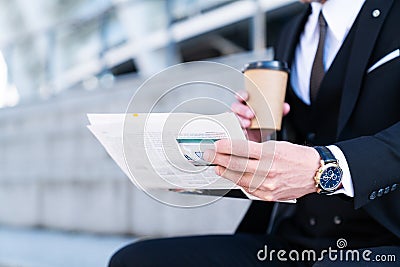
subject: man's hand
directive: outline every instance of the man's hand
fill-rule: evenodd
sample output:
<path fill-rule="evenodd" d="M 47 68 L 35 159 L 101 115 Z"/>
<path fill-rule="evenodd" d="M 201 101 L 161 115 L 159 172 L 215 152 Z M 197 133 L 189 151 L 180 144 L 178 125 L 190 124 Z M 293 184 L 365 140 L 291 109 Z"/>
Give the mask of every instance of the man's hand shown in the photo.
<path fill-rule="evenodd" d="M 260 142 L 262 141 L 262 133 L 257 129 L 249 129 L 250 125 L 251 125 L 251 121 L 255 116 L 253 112 L 250 107 L 246 105 L 246 101 L 247 101 L 249 97 L 247 91 L 240 91 L 236 96 L 237 102 L 234 102 L 231 106 L 231 110 L 236 114 L 245 133 L 249 141 Z M 283 116 L 287 115 L 290 111 L 290 107 L 288 103 L 284 103 L 283 110 Z"/>
<path fill-rule="evenodd" d="M 215 142 L 215 151 L 211 150 L 206 151 L 204 155 L 204 159 L 218 165 L 215 169 L 216 174 L 234 182 L 245 189 L 249 193 L 261 199 L 268 201 L 286 200 L 298 198 L 316 191 L 314 176 L 320 165 L 320 157 L 317 151 L 311 147 L 301 146 L 286 142 L 270 141 L 263 143 L 258 143 L 249 141 L 224 139 Z"/>

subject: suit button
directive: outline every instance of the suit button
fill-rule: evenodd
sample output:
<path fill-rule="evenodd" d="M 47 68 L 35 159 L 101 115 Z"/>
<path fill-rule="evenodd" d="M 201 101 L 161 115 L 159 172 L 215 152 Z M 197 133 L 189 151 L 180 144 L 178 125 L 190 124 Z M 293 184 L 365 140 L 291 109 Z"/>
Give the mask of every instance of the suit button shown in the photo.
<path fill-rule="evenodd" d="M 391 191 L 395 191 L 396 190 L 398 185 L 397 184 L 393 184 L 391 188 Z"/>
<path fill-rule="evenodd" d="M 373 9 L 372 16 L 375 18 L 379 17 L 381 13 L 379 9 L 375 9 L 374 11 Z"/>
<path fill-rule="evenodd" d="M 369 198 L 370 200 L 374 200 L 376 198 L 377 194 L 377 193 L 378 192 L 374 191 L 370 194 Z"/>
<path fill-rule="evenodd" d="M 384 191 L 384 194 L 388 194 L 390 191 L 390 186 L 387 186 Z"/>
<path fill-rule="evenodd" d="M 384 189 L 379 189 L 378 193 L 377 194 L 378 197 L 381 197 L 383 194 L 384 193 Z"/>
<path fill-rule="evenodd" d="M 342 223 L 342 219 L 338 216 L 336 216 L 333 218 L 334 224 L 338 225 Z"/>
<path fill-rule="evenodd" d="M 315 226 L 316 224 L 316 219 L 312 217 L 309 219 L 309 222 L 310 226 Z"/>

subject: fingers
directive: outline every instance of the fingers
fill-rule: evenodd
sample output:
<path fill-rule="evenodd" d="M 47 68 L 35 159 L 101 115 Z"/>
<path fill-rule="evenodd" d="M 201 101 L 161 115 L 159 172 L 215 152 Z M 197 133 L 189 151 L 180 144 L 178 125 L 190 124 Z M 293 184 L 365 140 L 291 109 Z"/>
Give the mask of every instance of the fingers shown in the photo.
<path fill-rule="evenodd" d="M 244 118 L 240 116 L 237 116 L 238 119 L 240 124 L 241 128 L 245 129 L 249 128 L 251 124 L 251 120 Z"/>
<path fill-rule="evenodd" d="M 222 177 L 230 180 L 249 191 L 253 191 L 260 187 L 262 185 L 266 178 L 263 176 L 259 176 L 252 173 L 246 172 L 239 172 L 228 169 L 222 166 L 216 166 L 215 169 L 216 174 Z"/>
<path fill-rule="evenodd" d="M 283 116 L 286 116 L 290 111 L 290 105 L 289 104 L 285 102 L 283 106 Z"/>
<path fill-rule="evenodd" d="M 226 154 L 233 155 L 246 158 L 259 159 L 261 158 L 262 152 L 262 144 L 245 140 L 238 140 L 222 139 L 214 143 L 215 144 L 216 152 L 222 154 Z"/>
<path fill-rule="evenodd" d="M 249 97 L 247 91 L 241 91 L 237 92 L 235 96 L 238 101 L 243 103 L 248 100 Z"/>
<path fill-rule="evenodd" d="M 268 182 L 266 177 L 259 176 L 249 173 L 235 172 L 220 166 L 217 166 L 215 169 L 216 174 L 224 178 L 228 179 L 232 181 L 239 186 L 243 188 L 246 192 L 263 200 L 268 201 L 277 201 L 278 199 L 273 189 L 273 184 Z"/>
<path fill-rule="evenodd" d="M 246 172 L 253 173 L 257 172 L 259 163 L 259 161 L 257 160 L 241 157 L 224 154 L 220 154 L 220 153 L 213 154 L 213 151 L 207 150 L 203 155 L 204 159 L 218 165 L 235 172 L 242 173 Z"/>
<path fill-rule="evenodd" d="M 250 108 L 245 103 L 248 99 L 248 93 L 245 91 L 241 91 L 236 94 L 236 98 L 239 102 L 234 102 L 231 106 L 231 110 L 236 114 L 239 120 L 241 127 L 245 129 L 251 126 L 251 121 L 254 117 L 254 114 Z"/>
<path fill-rule="evenodd" d="M 254 114 L 250 107 L 242 103 L 238 102 L 234 102 L 231 106 L 231 110 L 236 114 L 242 117 L 247 119 L 251 119 L 254 118 Z"/>
<path fill-rule="evenodd" d="M 275 186 L 272 181 L 268 181 L 270 179 L 263 176 L 259 176 L 249 173 L 235 172 L 226 168 L 219 166 L 215 169 L 216 174 L 224 178 L 228 179 L 232 181 L 244 189 L 248 193 L 261 199 L 267 201 L 275 201 L 279 200 L 276 190 Z"/>
<path fill-rule="evenodd" d="M 248 93 L 245 91 L 241 91 L 236 94 L 236 98 L 239 102 L 235 102 L 231 105 L 231 109 L 238 117 L 241 127 L 245 129 L 251 126 L 251 121 L 255 116 L 254 112 L 252 111 L 250 107 L 245 104 L 245 103 L 248 99 Z M 283 106 L 283 116 L 286 116 L 290 111 L 290 106 L 289 104 L 285 102 Z"/>

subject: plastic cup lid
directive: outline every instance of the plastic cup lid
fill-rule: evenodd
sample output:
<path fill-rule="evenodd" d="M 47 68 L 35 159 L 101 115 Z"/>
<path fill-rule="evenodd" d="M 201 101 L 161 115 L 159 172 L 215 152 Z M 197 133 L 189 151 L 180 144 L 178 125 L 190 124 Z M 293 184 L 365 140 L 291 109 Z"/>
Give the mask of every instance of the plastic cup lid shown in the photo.
<path fill-rule="evenodd" d="M 280 61 L 275 61 L 277 60 L 273 61 L 261 61 L 251 62 L 245 65 L 242 71 L 243 72 L 247 71 L 245 70 L 256 69 L 267 69 L 276 70 L 285 71 L 289 73 L 290 71 L 286 62 Z"/>

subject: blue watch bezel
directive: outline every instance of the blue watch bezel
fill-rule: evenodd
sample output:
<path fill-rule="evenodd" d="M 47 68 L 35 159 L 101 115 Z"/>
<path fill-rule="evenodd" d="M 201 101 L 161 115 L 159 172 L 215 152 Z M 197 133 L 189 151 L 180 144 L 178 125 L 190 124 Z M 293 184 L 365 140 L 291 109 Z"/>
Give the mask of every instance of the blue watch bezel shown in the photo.
<path fill-rule="evenodd" d="M 338 160 L 334 157 L 333 153 L 326 147 L 322 146 L 317 146 L 313 148 L 315 148 L 319 154 L 321 158 L 321 166 L 318 170 L 315 176 L 315 181 L 318 193 L 322 193 L 323 194 L 335 192 L 341 185 L 342 181 L 343 173 L 342 169 L 340 168 Z M 327 171 L 328 171 L 332 168 L 336 169 L 332 173 L 339 172 L 339 173 L 335 175 L 339 178 L 337 182 L 333 186 L 329 187 L 325 184 L 321 183 L 321 179 Z"/>
<path fill-rule="evenodd" d="M 339 166 L 337 162 L 335 163 L 331 163 L 325 164 L 322 172 L 319 178 L 319 186 L 322 190 L 330 192 L 334 192 L 335 191 L 340 187 L 342 180 L 343 172 L 341 168 Z M 334 185 L 332 186 L 327 186 L 327 181 L 326 184 L 323 180 L 323 177 L 326 172 L 329 172 L 330 168 L 331 170 L 332 168 L 336 170 L 332 173 L 339 172 L 339 174 L 335 174 L 338 178 Z"/>

